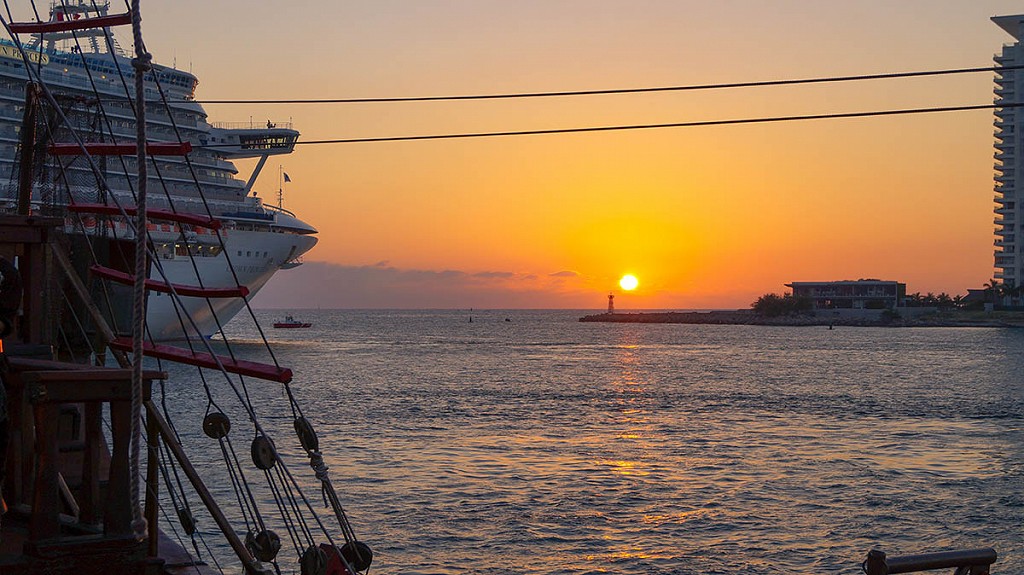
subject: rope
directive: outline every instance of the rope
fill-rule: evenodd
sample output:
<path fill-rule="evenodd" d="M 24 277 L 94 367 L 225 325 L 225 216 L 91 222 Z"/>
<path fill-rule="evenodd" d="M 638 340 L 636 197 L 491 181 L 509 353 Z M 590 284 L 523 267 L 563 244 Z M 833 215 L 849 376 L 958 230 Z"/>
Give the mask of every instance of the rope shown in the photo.
<path fill-rule="evenodd" d="M 329 469 L 324 460 L 320 451 L 312 450 L 305 450 L 310 460 L 310 466 L 313 470 L 317 479 L 321 481 L 321 493 L 325 501 L 325 506 L 329 503 L 334 513 L 346 542 L 352 542 L 356 540 L 355 534 L 349 522 L 331 481 L 329 474 Z"/>
<path fill-rule="evenodd" d="M 147 194 L 148 168 L 155 170 L 155 178 L 163 187 L 169 205 L 174 208 L 158 162 L 149 163 L 145 153 L 146 131 L 146 115 L 145 106 L 135 104 L 145 101 L 146 81 L 152 78 L 165 106 L 169 108 L 166 94 L 152 71 L 151 56 L 146 52 L 141 33 L 140 0 L 132 0 L 131 7 L 135 57 L 130 63 L 134 69 L 135 98 L 126 99 L 136 118 L 137 186 L 133 188 L 131 180 L 127 180 L 129 190 L 134 197 L 138 211 L 129 231 L 135 234 L 135 270 L 136 280 L 133 292 L 133 312 L 132 339 L 133 347 L 129 461 L 129 497 L 132 510 L 132 529 L 136 536 L 145 538 L 147 526 L 143 520 L 140 505 L 140 454 L 143 448 L 142 411 L 142 391 L 143 339 L 146 334 L 144 281 L 147 275 L 147 253 L 151 256 L 154 269 L 167 280 L 148 233 L 146 210 L 149 198 Z M 310 514 L 314 524 L 333 546 L 333 541 L 329 532 L 283 461 L 265 478 L 298 553 L 314 542 L 313 525 L 307 521 L 304 511 Z M 67 188 L 69 204 L 75 203 L 74 185 L 69 179 L 69 171 L 90 170 L 99 182 L 97 194 L 119 206 L 123 220 L 130 220 L 117 197 L 107 185 L 103 172 L 84 148 L 84 144 L 76 129 L 45 84 L 41 82 L 42 92 L 55 111 L 53 125 L 46 126 L 51 134 L 62 127 L 67 129 L 71 138 L 83 148 L 82 166 L 65 165 L 58 157 L 61 180 Z M 266 530 L 267 526 L 257 504 L 257 499 L 229 438 L 221 443 L 221 455 L 226 461 L 234 490 L 247 525 Z M 318 451 L 312 462 L 326 504 L 329 502 L 339 520 L 346 539 L 351 541 L 354 536 L 334 491 L 322 456 Z M 265 435 L 244 378 L 239 377 L 239 385 L 225 372 L 227 383 L 257 431 Z M 93 130 L 106 131 L 113 142 L 120 138 L 105 110 L 101 105 L 94 119 Z M 166 455 L 161 452 L 161 473 L 176 509 L 178 505 L 165 460 Z M 186 155 L 185 162 L 204 205 L 206 198 L 190 158 Z M 29 73 L 42 80 L 16 36 L 12 34 Z M 173 287 L 171 293 L 180 321 L 195 324 L 190 314 L 180 315 L 184 308 Z M 203 373 L 199 370 L 209 405 L 217 406 L 212 391 Z M 175 466 L 171 465 L 186 511 L 192 515 Z M 179 141 L 186 139 L 172 113 L 167 116 Z M 301 414 L 290 388 L 286 387 L 293 417 Z M 127 93 L 132 93 L 115 57 L 113 61 Z M 84 65 L 93 92 L 99 99 L 99 94 L 88 65 Z M 275 365 L 278 363 L 261 328 L 260 336 Z M 214 230 L 230 266 L 229 255 L 220 232 Z M 210 343 L 202 338 L 199 345 L 212 353 Z M 79 215 L 77 225 L 85 235 L 89 235 Z M 129 169 L 121 157 L 121 168 L 126 177 Z M 77 35 L 72 34 L 75 44 L 82 53 Z M 234 357 L 230 343 L 225 339 L 229 354 Z M 246 304 L 251 317 L 255 318 L 253 310 Z M 199 552 L 193 535 L 193 548 Z M 0 18 L 0 23 L 7 28 L 7 22 Z M 57 0 L 62 7 L 66 0 Z M 96 257 L 90 243 L 90 253 Z M 107 232 L 106 226 L 97 229 Z M 281 568 L 274 562 L 275 571 Z M 112 40 L 107 36 L 108 48 Z M 189 349 L 193 343 L 189 337 Z"/>
<path fill-rule="evenodd" d="M 135 245 L 135 280 L 133 294 L 133 358 L 131 414 L 131 446 L 129 455 L 130 485 L 130 497 L 132 508 L 132 530 L 139 539 L 146 538 L 147 525 L 142 515 L 139 499 L 140 454 L 142 439 L 141 421 L 143 381 L 142 377 L 143 357 L 143 340 L 145 331 L 146 301 L 145 292 L 147 241 L 147 212 L 146 119 L 145 105 L 139 105 L 136 114 L 136 135 L 138 186 Z M 132 26 L 136 56 L 132 61 L 135 77 L 136 100 L 142 102 L 145 98 L 144 75 L 152 69 L 152 56 L 146 52 L 141 33 L 141 21 L 140 0 L 131 0 Z"/>

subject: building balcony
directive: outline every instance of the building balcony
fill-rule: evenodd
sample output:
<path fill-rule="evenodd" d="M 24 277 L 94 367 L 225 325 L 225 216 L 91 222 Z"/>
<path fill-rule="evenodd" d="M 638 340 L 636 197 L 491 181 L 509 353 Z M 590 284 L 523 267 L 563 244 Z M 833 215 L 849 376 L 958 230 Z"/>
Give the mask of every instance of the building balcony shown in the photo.
<path fill-rule="evenodd" d="M 1014 237 L 1014 230 L 1012 226 L 1008 224 L 1004 224 L 1002 228 L 996 228 L 994 231 L 994 235 L 998 236 L 1002 236 L 1004 238 L 1010 238 Z"/>
<path fill-rule="evenodd" d="M 993 157 L 998 162 L 993 165 L 994 169 L 1004 173 L 1014 170 L 1012 164 L 1015 158 L 1012 151 L 1001 151 L 995 153 Z"/>
<path fill-rule="evenodd" d="M 1012 193 L 1002 193 L 1002 195 L 996 195 L 994 198 L 994 202 L 998 204 L 1013 204 L 1016 199 L 1016 194 Z M 998 194 L 1001 190 L 996 190 Z M 1007 207 L 1013 208 L 1013 205 Z"/>
<path fill-rule="evenodd" d="M 1011 170 L 1007 170 L 1011 173 L 1004 173 L 995 177 L 995 181 L 1006 184 L 1014 182 L 1015 178 Z"/>

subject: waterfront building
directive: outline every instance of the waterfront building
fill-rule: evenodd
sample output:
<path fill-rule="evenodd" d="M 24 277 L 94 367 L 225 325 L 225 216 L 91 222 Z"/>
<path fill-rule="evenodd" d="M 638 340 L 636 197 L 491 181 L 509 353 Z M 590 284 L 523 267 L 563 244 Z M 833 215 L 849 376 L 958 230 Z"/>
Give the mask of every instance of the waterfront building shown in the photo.
<path fill-rule="evenodd" d="M 1015 287 L 1024 281 L 1024 259 L 1016 257 L 1016 236 L 1018 229 L 1024 224 L 1021 220 L 1021 212 L 1015 209 L 1018 195 L 1015 176 L 1022 168 L 1021 164 L 1024 152 L 1020 145 L 1024 123 L 1024 111 L 1014 107 L 1002 107 L 995 110 L 995 174 L 994 178 L 995 202 L 994 278 L 1008 286 Z M 1001 52 L 994 56 L 996 67 L 1007 67 L 1024 65 L 1024 46 L 1021 41 L 1024 30 L 1024 15 L 995 16 L 991 20 L 1015 39 L 1013 43 L 1004 45 Z M 995 74 L 995 105 L 1017 103 L 1024 92 L 1024 70 L 1001 70 Z"/>
<path fill-rule="evenodd" d="M 906 284 L 895 281 L 888 281 L 873 279 L 860 279 L 823 282 L 793 282 L 784 285 L 791 288 L 793 297 L 805 297 L 813 301 L 813 309 L 891 309 L 897 307 L 906 297 Z"/>

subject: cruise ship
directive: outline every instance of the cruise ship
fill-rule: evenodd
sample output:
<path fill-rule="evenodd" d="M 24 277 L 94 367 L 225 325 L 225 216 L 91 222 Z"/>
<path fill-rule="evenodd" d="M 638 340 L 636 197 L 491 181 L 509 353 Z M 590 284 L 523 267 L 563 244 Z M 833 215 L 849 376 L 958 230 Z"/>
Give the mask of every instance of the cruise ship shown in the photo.
<path fill-rule="evenodd" d="M 173 284 L 247 288 L 251 299 L 277 271 L 301 265 L 301 257 L 317 243 L 316 229 L 280 205 L 265 204 L 252 188 L 270 156 L 292 153 L 299 134 L 289 123 L 213 123 L 194 96 L 198 81 L 191 73 L 155 64 L 146 77 L 147 141 L 188 142 L 193 150 L 186 155 L 149 157 L 147 204 L 150 209 L 196 214 L 219 220 L 219 229 L 154 220 L 148 225 L 154 251 L 150 277 Z M 107 27 L 90 31 L 56 32 L 0 40 L 0 212 L 18 209 L 22 125 L 26 107 L 26 85 L 30 77 L 39 79 L 48 89 L 49 117 L 39 120 L 59 127 L 44 135 L 52 141 L 74 142 L 75 136 L 87 142 L 133 143 L 136 138 L 133 101 L 134 72 L 130 58 L 123 53 Z M 37 142 L 31 202 L 34 213 L 64 214 L 69 204 L 134 206 L 138 162 L 132 156 L 57 156 Z M 242 297 L 208 299 L 151 292 L 147 306 L 147 328 L 154 341 L 212 335 L 247 304 Z M 67 229 L 73 234 L 119 234 L 126 238 L 134 235 L 129 220 L 120 216 L 67 217 Z M 106 17 L 109 4 L 87 0 L 62 1 L 52 8 L 50 21 Z M 259 159 L 252 173 L 243 177 L 232 161 L 245 158 Z M 68 121 L 58 123 L 54 103 Z M 106 183 L 97 185 L 97 169 Z"/>

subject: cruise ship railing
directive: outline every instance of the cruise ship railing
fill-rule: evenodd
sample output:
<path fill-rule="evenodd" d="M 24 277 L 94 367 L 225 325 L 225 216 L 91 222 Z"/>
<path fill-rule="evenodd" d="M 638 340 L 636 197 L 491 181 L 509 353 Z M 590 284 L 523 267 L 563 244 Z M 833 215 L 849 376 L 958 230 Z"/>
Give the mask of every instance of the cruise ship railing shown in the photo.
<path fill-rule="evenodd" d="M 219 129 L 249 129 L 258 130 L 269 129 L 293 129 L 293 122 L 278 122 L 270 120 L 263 122 L 251 120 L 250 121 L 222 122 L 211 122 L 209 126 Z"/>
<path fill-rule="evenodd" d="M 980 549 L 948 551 L 913 555 L 888 557 L 885 553 L 879 550 L 871 550 L 862 565 L 863 572 L 867 575 L 883 575 L 918 572 L 942 569 L 955 569 L 954 575 L 988 575 L 990 571 L 990 565 L 997 560 L 997 552 L 989 547 Z"/>

